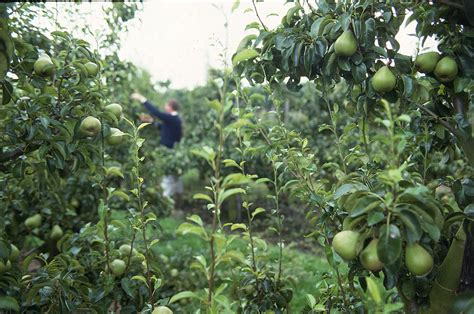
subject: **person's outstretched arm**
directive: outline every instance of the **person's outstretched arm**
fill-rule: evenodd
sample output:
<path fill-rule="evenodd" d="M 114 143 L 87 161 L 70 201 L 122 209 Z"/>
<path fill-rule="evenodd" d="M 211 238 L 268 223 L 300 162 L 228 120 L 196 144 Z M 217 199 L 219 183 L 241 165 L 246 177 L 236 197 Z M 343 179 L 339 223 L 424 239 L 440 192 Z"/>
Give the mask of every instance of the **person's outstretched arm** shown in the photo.
<path fill-rule="evenodd" d="M 150 113 L 151 115 L 160 119 L 164 121 L 166 121 L 173 117 L 169 114 L 161 111 L 150 102 L 143 96 L 142 95 L 137 93 L 133 93 L 130 97 L 132 100 L 136 100 L 141 102 Z"/>

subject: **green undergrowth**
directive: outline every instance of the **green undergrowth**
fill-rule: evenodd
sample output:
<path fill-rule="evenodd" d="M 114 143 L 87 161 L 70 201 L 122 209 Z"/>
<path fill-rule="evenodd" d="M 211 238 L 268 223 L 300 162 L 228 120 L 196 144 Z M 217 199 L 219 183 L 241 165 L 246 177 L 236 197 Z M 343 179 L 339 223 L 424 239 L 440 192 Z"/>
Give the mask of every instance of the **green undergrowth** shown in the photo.
<path fill-rule="evenodd" d="M 158 244 L 153 246 L 153 254 L 162 261 L 161 271 L 164 280 L 162 297 L 170 297 L 180 291 L 198 289 L 206 285 L 205 279 L 197 272 L 193 270 L 192 265 L 195 256 L 200 255 L 206 256 L 208 252 L 207 244 L 198 237 L 191 235 L 182 235 L 176 234 L 177 227 L 184 221 L 176 218 L 166 218 L 158 220 L 161 227 Z M 324 278 L 330 278 L 330 267 L 323 256 L 318 254 L 318 250 L 304 252 L 296 248 L 297 244 L 293 243 L 285 246 L 283 261 L 283 274 L 290 282 L 293 293 L 293 298 L 290 304 L 293 312 L 298 313 L 307 305 L 306 294 L 318 295 L 318 289 L 316 284 Z M 269 243 L 266 251 L 258 251 L 258 258 L 263 263 L 277 263 L 278 255 L 278 246 Z M 239 238 L 232 243 L 233 249 L 241 251 L 244 255 L 248 255 L 248 243 L 243 239 Z M 181 302 L 175 306 L 175 311 L 179 313 L 192 309 L 193 305 L 190 300 Z M 114 216 L 120 219 L 121 213 L 115 211 Z M 230 274 L 222 273 L 221 277 L 230 277 Z M 229 293 L 231 293 L 231 284 L 229 284 Z"/>

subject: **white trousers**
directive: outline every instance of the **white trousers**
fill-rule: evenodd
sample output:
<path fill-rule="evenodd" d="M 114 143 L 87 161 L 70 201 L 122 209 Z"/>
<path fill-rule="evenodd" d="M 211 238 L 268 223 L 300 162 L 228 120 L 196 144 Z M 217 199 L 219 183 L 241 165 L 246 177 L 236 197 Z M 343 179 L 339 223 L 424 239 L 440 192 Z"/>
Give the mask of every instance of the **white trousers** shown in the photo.
<path fill-rule="evenodd" d="M 176 176 L 172 175 L 166 175 L 162 177 L 161 183 L 161 187 L 163 190 L 163 195 L 167 197 L 171 197 L 176 194 L 180 194 L 183 193 L 183 184 L 180 178 Z"/>

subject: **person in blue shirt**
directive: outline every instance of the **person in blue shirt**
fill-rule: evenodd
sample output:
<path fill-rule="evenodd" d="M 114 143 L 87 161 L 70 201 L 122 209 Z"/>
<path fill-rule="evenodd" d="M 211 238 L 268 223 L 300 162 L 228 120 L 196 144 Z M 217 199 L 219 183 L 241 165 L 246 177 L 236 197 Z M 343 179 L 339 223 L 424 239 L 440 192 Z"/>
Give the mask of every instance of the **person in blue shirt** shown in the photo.
<path fill-rule="evenodd" d="M 165 104 L 164 111 L 161 111 L 150 102 L 142 95 L 138 93 L 133 93 L 130 97 L 131 100 L 136 100 L 143 104 L 145 108 L 149 111 L 152 117 L 141 117 L 142 122 L 153 122 L 153 118 L 156 118 L 160 120 L 159 124 L 160 130 L 160 144 L 169 148 L 172 149 L 176 143 L 180 142 L 182 135 L 182 121 L 178 113 L 179 108 L 179 104 L 176 100 L 172 99 Z M 176 194 L 181 194 L 183 191 L 182 181 L 174 175 L 166 175 L 162 177 L 161 185 L 164 196 L 171 197 Z"/>
<path fill-rule="evenodd" d="M 169 148 L 173 148 L 173 146 L 181 140 L 182 134 L 182 121 L 178 113 L 179 108 L 179 104 L 176 100 L 172 99 L 167 102 L 165 106 L 164 112 L 160 110 L 156 107 L 150 102 L 142 95 L 138 93 L 133 93 L 130 98 L 133 100 L 136 100 L 142 103 L 146 109 L 150 112 L 151 116 L 160 120 L 159 126 L 160 128 L 160 144 L 165 146 Z"/>

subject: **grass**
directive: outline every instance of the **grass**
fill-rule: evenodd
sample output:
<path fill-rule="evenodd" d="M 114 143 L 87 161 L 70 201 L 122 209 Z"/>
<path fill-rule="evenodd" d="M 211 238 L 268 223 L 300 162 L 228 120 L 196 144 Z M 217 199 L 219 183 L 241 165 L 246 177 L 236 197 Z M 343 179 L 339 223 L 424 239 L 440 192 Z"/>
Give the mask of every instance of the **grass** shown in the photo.
<path fill-rule="evenodd" d="M 315 286 L 316 282 L 321 279 L 321 273 L 331 270 L 329 266 L 323 257 L 299 250 L 291 247 L 291 245 L 283 250 L 283 275 L 290 278 L 293 285 L 293 298 L 290 304 L 293 311 L 297 313 L 301 311 L 306 305 L 306 295 L 317 293 Z M 172 218 L 165 218 L 160 220 L 160 224 L 163 232 L 160 238 L 160 243 L 154 247 L 155 252 L 167 256 L 171 256 L 178 257 L 182 254 L 202 254 L 206 256 L 208 250 L 207 243 L 196 236 L 192 235 L 176 235 L 176 230 L 183 221 Z M 259 253 L 259 257 L 267 262 L 272 262 L 277 265 L 279 250 L 276 245 L 268 244 L 267 250 Z M 240 251 L 245 255 L 248 253 L 247 242 L 242 239 L 237 239 L 233 244 L 233 248 Z"/>

